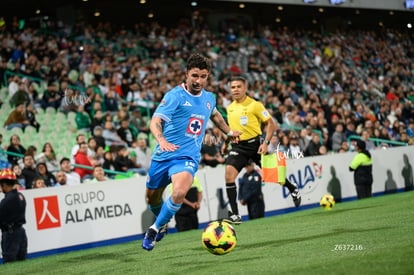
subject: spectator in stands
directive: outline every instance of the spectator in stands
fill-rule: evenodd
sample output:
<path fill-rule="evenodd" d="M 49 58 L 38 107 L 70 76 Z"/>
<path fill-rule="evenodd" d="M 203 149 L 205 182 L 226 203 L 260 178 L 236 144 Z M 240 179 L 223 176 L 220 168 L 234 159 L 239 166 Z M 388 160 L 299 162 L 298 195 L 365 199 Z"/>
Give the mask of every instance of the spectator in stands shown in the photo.
<path fill-rule="evenodd" d="M 133 110 L 139 109 L 140 103 L 141 99 L 142 101 L 141 94 L 141 89 L 138 83 L 132 83 L 130 86 L 130 90 L 128 91 L 126 99 L 129 107 L 130 112 L 131 111 L 135 111 Z"/>
<path fill-rule="evenodd" d="M 36 130 L 38 133 L 39 131 L 40 125 L 36 119 L 36 112 L 33 108 L 33 105 L 29 103 L 26 108 L 26 115 L 28 122 L 29 120 L 29 125 L 33 126 Z"/>
<path fill-rule="evenodd" d="M 414 119 L 412 118 L 409 122 L 408 127 L 406 129 L 407 134 L 410 138 L 414 138 Z"/>
<path fill-rule="evenodd" d="M 48 171 L 46 163 L 42 162 L 38 162 L 36 166 L 36 171 L 37 177 L 39 177 L 43 179 L 47 187 L 50 187 L 55 185 L 56 181 L 56 179 L 54 175 L 49 171 Z"/>
<path fill-rule="evenodd" d="M 102 110 L 98 109 L 99 110 L 96 110 L 92 118 L 92 120 L 90 126 L 91 132 L 92 130 L 92 133 L 96 126 L 102 127 L 104 120 Z"/>
<path fill-rule="evenodd" d="M 75 119 L 78 131 L 79 130 L 81 130 L 86 132 L 90 131 L 91 124 L 91 120 L 89 115 L 85 110 L 83 105 L 79 105 L 76 114 Z"/>
<path fill-rule="evenodd" d="M 66 174 L 64 171 L 60 171 L 56 173 L 56 177 L 55 175 L 57 181 L 55 185 L 53 186 L 57 187 L 64 186 L 68 186 Z"/>
<path fill-rule="evenodd" d="M 41 188 L 45 188 L 49 186 L 46 186 L 44 179 L 40 177 L 38 177 L 34 179 L 33 188 L 34 189 Z"/>
<path fill-rule="evenodd" d="M 23 158 L 23 163 L 24 167 L 22 170 L 22 174 L 25 179 L 26 189 L 31 189 L 33 184 L 33 182 L 37 175 L 36 171 L 34 167 L 35 163 L 32 155 L 25 155 Z"/>
<path fill-rule="evenodd" d="M 110 180 L 105 176 L 105 173 L 103 167 L 100 165 L 98 165 L 94 167 L 93 172 L 93 179 L 88 182 L 97 182 Z"/>
<path fill-rule="evenodd" d="M 58 92 L 58 88 L 56 84 L 50 84 L 47 89 L 44 93 L 42 98 L 39 102 L 41 106 L 43 109 L 47 109 L 48 107 L 52 107 L 56 109 L 56 111 L 59 107 L 61 103 L 61 97 Z"/>
<path fill-rule="evenodd" d="M 71 163 L 69 158 L 65 158 L 65 157 L 61 159 L 60 164 L 60 168 L 66 175 L 66 179 L 67 185 L 77 185 L 81 183 L 81 179 L 79 174 L 71 170 Z"/>
<path fill-rule="evenodd" d="M 19 185 L 20 185 L 19 189 L 26 189 L 25 178 L 22 174 L 22 170 L 18 164 L 13 164 L 15 165 L 12 165 L 11 169 L 14 173 L 16 175 L 16 179 Z"/>
<path fill-rule="evenodd" d="M 129 126 L 129 120 L 126 118 L 124 118 L 121 122 L 121 124 L 117 131 L 118 136 L 122 139 L 122 141 L 128 145 L 128 147 L 131 147 L 134 140 L 135 140 L 137 132 L 136 134 Z"/>
<path fill-rule="evenodd" d="M 10 164 L 7 157 L 9 156 L 3 151 L 7 151 L 7 146 L 2 146 L 3 139 L 3 135 L 1 133 L 0 136 L 0 169 L 10 168 Z"/>
<path fill-rule="evenodd" d="M 30 125 L 30 123 L 26 116 L 26 113 L 24 104 L 19 104 L 8 116 L 8 117 L 4 123 L 4 127 L 5 126 L 7 130 L 10 130 L 16 127 L 16 128 L 20 128 L 24 130 L 26 126 Z"/>
<path fill-rule="evenodd" d="M 12 98 L 14 95 L 19 89 L 19 85 L 21 81 L 20 77 L 16 75 L 14 76 L 9 77 L 8 82 L 9 83 L 8 86 L 9 98 Z"/>
<path fill-rule="evenodd" d="M 146 170 L 146 172 L 148 172 L 150 165 L 152 157 L 152 150 L 148 147 L 146 138 L 138 138 L 136 148 L 134 148 L 135 154 L 136 154 L 135 159 L 136 166 Z"/>
<path fill-rule="evenodd" d="M 59 164 L 56 157 L 56 154 L 50 142 L 46 142 L 43 146 L 42 151 L 40 154 L 35 157 L 36 162 L 41 162 L 45 163 L 49 172 L 54 173 L 58 171 L 60 169 Z"/>
<path fill-rule="evenodd" d="M 104 154 L 104 159 L 103 166 L 102 164 L 103 169 L 107 170 L 114 171 L 116 170 L 113 155 L 111 151 L 106 151 Z M 113 178 L 114 176 L 114 174 L 110 173 L 106 173 L 106 176 L 110 177 L 108 178 Z"/>
<path fill-rule="evenodd" d="M 72 147 L 71 152 L 71 163 L 74 163 L 74 157 L 75 155 L 78 151 L 80 146 L 78 145 L 86 142 L 86 139 L 85 134 L 81 133 L 77 135 L 76 140 L 76 144 Z"/>
<path fill-rule="evenodd" d="M 125 172 L 130 172 L 138 174 L 146 175 L 147 171 L 144 169 L 140 169 L 137 164 L 132 161 L 129 157 L 130 152 L 128 151 L 126 147 L 122 146 L 119 146 L 118 149 L 117 155 L 114 162 L 115 167 L 116 171 L 122 172 L 127 173 Z"/>
<path fill-rule="evenodd" d="M 93 172 L 92 168 L 94 167 L 93 160 L 90 159 L 87 154 L 88 150 L 88 145 L 85 143 L 87 142 L 83 142 L 79 144 L 79 148 L 78 152 L 77 152 L 74 157 L 76 165 L 80 165 L 90 167 L 90 169 L 76 166 L 75 167 L 74 171 L 80 175 L 81 181 L 85 181 L 83 180 L 92 178 L 92 174 Z"/>
<path fill-rule="evenodd" d="M 299 145 L 298 136 L 296 136 L 295 134 L 291 136 L 289 140 L 289 149 L 290 157 L 293 158 L 299 158 L 303 157 L 304 151 L 302 151 Z"/>
<path fill-rule="evenodd" d="M 117 145 L 121 145 L 125 146 L 126 145 L 125 143 L 119 136 L 114 129 L 111 121 L 106 121 L 104 127 L 104 131 L 103 129 L 102 135 L 105 139 L 105 143 L 107 146 L 111 146 L 112 144 Z"/>
<path fill-rule="evenodd" d="M 10 144 L 7 148 L 7 152 L 10 153 L 12 153 L 7 156 L 9 162 L 11 165 L 16 164 L 17 164 L 20 159 L 22 159 L 21 155 L 23 155 L 26 153 L 26 149 L 21 145 L 20 138 L 18 135 L 12 135 L 10 138 Z"/>
<path fill-rule="evenodd" d="M 365 145 L 364 149 L 368 150 L 369 151 L 374 150 L 376 148 L 375 144 L 371 141 L 369 140 L 370 136 L 368 130 L 363 130 L 361 134 L 361 140 L 364 141 Z"/>
<path fill-rule="evenodd" d="M 216 167 L 217 165 L 225 163 L 225 159 L 221 154 L 216 144 L 217 140 L 211 132 L 212 131 L 206 131 L 203 144 L 202 143 L 201 152 L 201 160 L 200 164 L 202 165 L 206 165 L 212 167 Z"/>
<path fill-rule="evenodd" d="M 94 137 L 90 137 L 88 140 L 87 145 L 88 143 L 88 153 L 87 153 L 89 158 L 94 159 L 95 159 L 96 153 L 97 145 L 96 141 Z"/>
<path fill-rule="evenodd" d="M 136 130 L 138 135 L 140 133 L 144 133 L 148 134 L 149 133 L 149 129 L 147 123 L 147 121 L 143 118 L 139 109 L 136 109 L 132 111 L 132 115 L 129 122 L 130 126 L 134 127 Z"/>
<path fill-rule="evenodd" d="M 98 164 L 102 165 L 104 161 L 104 155 L 105 151 L 103 147 L 101 146 L 97 146 L 96 151 L 95 157 L 94 158 L 97 162 Z"/>
<path fill-rule="evenodd" d="M 112 90 L 108 90 L 110 91 L 104 96 L 104 101 L 105 109 L 113 115 L 119 110 L 118 102 L 119 102 L 119 95 Z"/>
<path fill-rule="evenodd" d="M 97 146 L 97 147 L 101 147 L 105 149 L 106 148 L 106 144 L 105 139 L 102 135 L 103 130 L 101 126 L 96 126 L 93 131 L 93 136 L 95 139 Z"/>
<path fill-rule="evenodd" d="M 31 100 L 27 91 L 27 87 L 25 83 L 23 82 L 21 82 L 18 89 L 11 98 L 10 100 L 10 104 L 12 107 L 16 107 L 22 104 L 26 106 L 28 104 L 32 101 Z"/>
<path fill-rule="evenodd" d="M 346 136 L 344 132 L 343 131 L 343 126 L 341 123 L 337 123 L 339 124 L 336 124 L 334 133 L 332 135 L 331 142 L 332 140 L 332 145 L 331 147 L 333 151 L 338 151 L 341 147 L 342 142 L 345 141 L 346 141 Z"/>
<path fill-rule="evenodd" d="M 312 133 L 312 139 L 309 143 L 305 152 L 305 156 L 316 156 L 320 154 L 319 149 L 321 146 L 320 140 L 320 136 L 316 133 Z"/>

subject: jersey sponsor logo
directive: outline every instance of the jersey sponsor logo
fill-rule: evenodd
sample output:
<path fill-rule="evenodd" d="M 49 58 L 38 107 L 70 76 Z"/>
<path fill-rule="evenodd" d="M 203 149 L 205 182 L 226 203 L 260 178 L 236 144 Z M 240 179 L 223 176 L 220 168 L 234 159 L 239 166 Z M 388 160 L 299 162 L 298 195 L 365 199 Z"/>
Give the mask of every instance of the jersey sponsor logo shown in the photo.
<path fill-rule="evenodd" d="M 189 123 L 187 127 L 187 131 L 186 132 L 193 135 L 200 135 L 202 131 L 204 121 L 200 119 L 196 118 L 193 117 L 192 119 L 191 117 Z"/>
<path fill-rule="evenodd" d="M 181 106 L 191 106 L 193 105 L 189 102 L 187 101 Z"/>
<path fill-rule="evenodd" d="M 211 109 L 211 105 L 208 101 L 206 104 L 206 106 L 208 109 L 209 111 Z"/>
<path fill-rule="evenodd" d="M 47 197 L 34 198 L 34 202 L 37 228 L 39 230 L 54 228 L 61 226 L 60 211 L 59 212 L 58 196 L 51 196 Z"/>

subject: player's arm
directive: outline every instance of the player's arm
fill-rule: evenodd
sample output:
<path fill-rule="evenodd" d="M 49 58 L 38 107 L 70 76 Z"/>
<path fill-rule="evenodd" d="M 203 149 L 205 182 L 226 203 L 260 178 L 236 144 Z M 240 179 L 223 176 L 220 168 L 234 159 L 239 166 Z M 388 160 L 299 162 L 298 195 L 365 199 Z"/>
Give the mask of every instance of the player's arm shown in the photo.
<path fill-rule="evenodd" d="M 232 131 L 230 128 L 227 124 L 219 111 L 215 108 L 214 109 L 211 118 L 211 119 L 218 128 L 230 138 L 233 142 L 237 142 L 239 137 L 242 133 L 241 131 L 236 131 L 238 130 Z"/>
<path fill-rule="evenodd" d="M 170 143 L 166 140 L 164 135 L 163 132 L 163 121 L 161 117 L 153 116 L 150 123 L 150 128 L 151 132 L 155 138 L 159 145 L 161 150 L 164 151 L 175 151 L 179 146 Z"/>

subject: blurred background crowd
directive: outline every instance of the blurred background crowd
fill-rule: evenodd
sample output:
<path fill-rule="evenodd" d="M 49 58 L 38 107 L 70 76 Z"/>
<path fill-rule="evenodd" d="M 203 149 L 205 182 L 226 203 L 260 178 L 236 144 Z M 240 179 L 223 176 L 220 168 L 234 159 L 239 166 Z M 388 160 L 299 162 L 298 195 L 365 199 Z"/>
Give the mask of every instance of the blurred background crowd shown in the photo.
<path fill-rule="evenodd" d="M 207 89 L 216 93 L 218 109 L 226 119 L 226 106 L 232 101 L 227 81 L 233 74 L 241 74 L 248 79 L 250 87 L 249 95 L 265 104 L 280 129 L 273 134 L 272 145 L 291 157 L 305 157 L 354 151 L 353 140 L 360 139 L 366 140 L 368 150 L 414 144 L 414 51 L 412 31 L 395 28 L 301 28 L 284 25 L 249 24 L 239 20 L 223 20 L 213 28 L 197 10 L 171 24 L 155 20 L 138 22 L 128 26 L 102 21 L 78 20 L 71 25 L 50 17 L 31 22 L 22 20 L 17 16 L 0 19 L 0 62 L 1 100 L 0 119 L 2 124 L 0 161 L 2 167 L 12 166 L 21 179 L 21 187 L 29 189 L 35 186 L 34 181 L 41 177 L 46 186 L 62 185 L 104 180 L 118 176 L 145 175 L 155 143 L 148 128 L 151 115 L 166 92 L 183 81 L 186 60 L 191 52 L 199 52 L 212 59 L 213 69 Z M 222 164 L 226 158 L 218 152 L 224 137 L 211 125 L 202 150 L 202 165 L 216 166 Z M 85 166 L 96 167 L 92 171 Z"/>

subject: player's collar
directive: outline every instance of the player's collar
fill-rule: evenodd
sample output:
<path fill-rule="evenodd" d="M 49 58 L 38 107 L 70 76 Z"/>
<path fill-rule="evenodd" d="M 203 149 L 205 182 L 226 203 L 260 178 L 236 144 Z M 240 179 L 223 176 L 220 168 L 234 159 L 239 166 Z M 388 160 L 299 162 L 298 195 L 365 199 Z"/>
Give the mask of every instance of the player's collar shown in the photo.
<path fill-rule="evenodd" d="M 198 97 L 202 95 L 200 94 L 202 94 L 204 89 L 202 89 L 198 95 L 195 95 L 188 91 L 184 82 L 183 83 L 179 85 L 182 89 L 183 89 L 190 95 L 194 97 Z"/>

